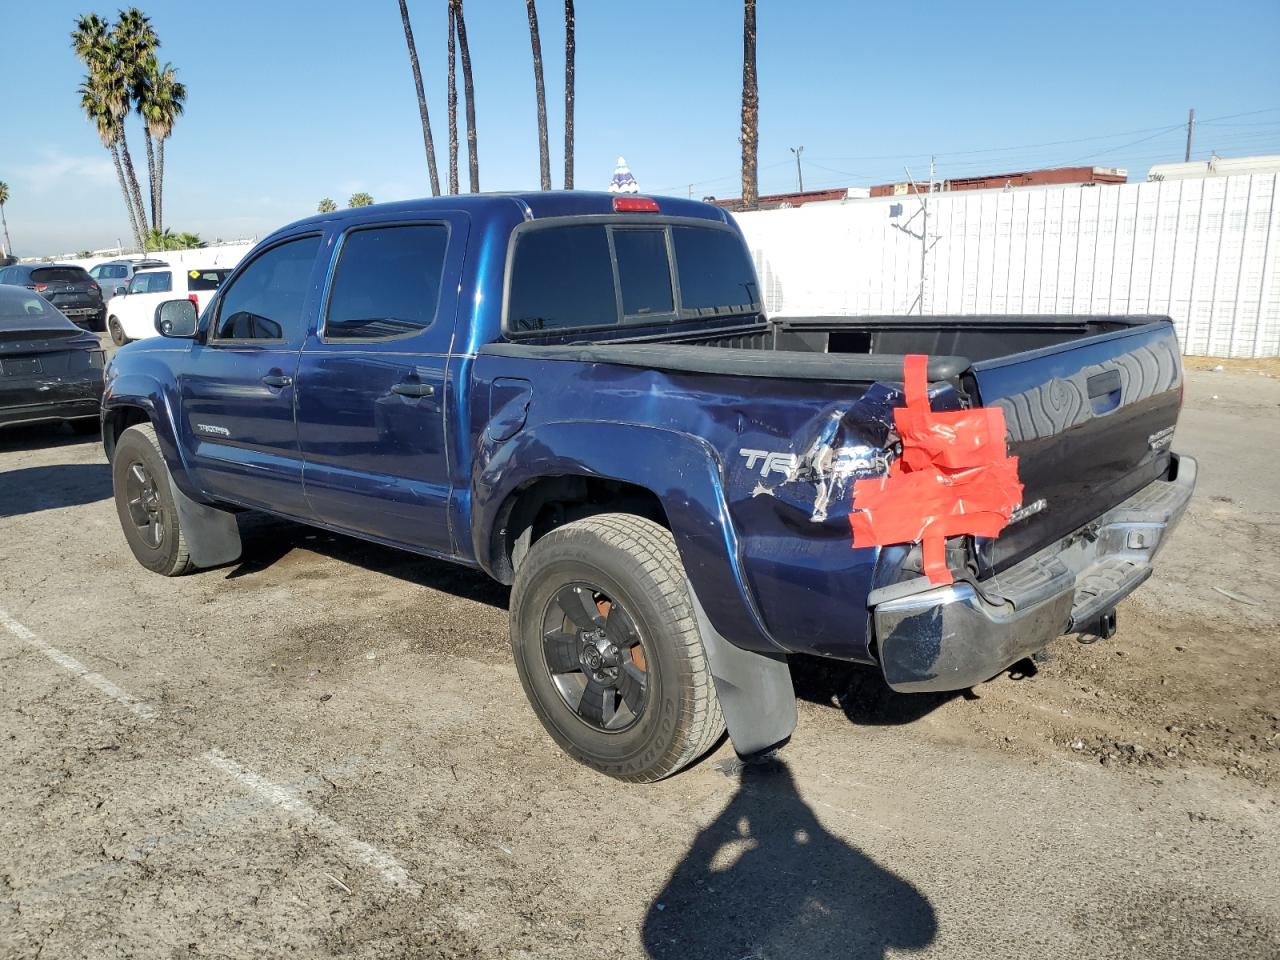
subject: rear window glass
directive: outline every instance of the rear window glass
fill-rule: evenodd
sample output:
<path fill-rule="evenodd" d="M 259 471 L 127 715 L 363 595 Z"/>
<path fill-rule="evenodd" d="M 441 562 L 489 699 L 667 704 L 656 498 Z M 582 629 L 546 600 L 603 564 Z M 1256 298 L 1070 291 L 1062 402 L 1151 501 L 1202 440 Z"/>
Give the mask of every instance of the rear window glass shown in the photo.
<path fill-rule="evenodd" d="M 743 243 L 735 233 L 723 230 L 676 226 L 672 231 L 680 288 L 682 313 L 694 316 L 709 316 L 760 311 L 760 304 L 753 266 Z"/>
<path fill-rule="evenodd" d="M 507 323 L 512 331 L 532 331 L 613 325 L 619 321 L 608 235 L 603 224 L 529 230 L 520 235 L 513 260 Z"/>
<path fill-rule="evenodd" d="M 624 318 L 638 318 L 673 313 L 674 307 L 665 229 L 645 229 L 615 228 L 613 232 L 614 248 L 617 260 Z"/>
<path fill-rule="evenodd" d="M 216 290 L 231 270 L 218 269 L 216 270 L 188 270 L 188 290 L 195 292 Z"/>
<path fill-rule="evenodd" d="M 136 273 L 130 285 L 130 294 L 172 292 L 172 276 L 170 271 Z"/>
<path fill-rule="evenodd" d="M 38 294 L 20 287 L 5 286 L 0 288 L 0 331 L 43 329 L 76 329 L 72 323 Z"/>
<path fill-rule="evenodd" d="M 84 269 L 77 267 L 52 267 L 32 270 L 31 277 L 32 282 L 42 283 L 61 282 L 87 282 L 91 279 Z"/>
<path fill-rule="evenodd" d="M 324 329 L 326 339 L 370 339 L 401 336 L 425 329 L 433 323 L 439 299 L 448 237 L 448 227 L 437 225 L 409 225 L 358 230 L 350 233 L 343 244 L 335 274 Z"/>

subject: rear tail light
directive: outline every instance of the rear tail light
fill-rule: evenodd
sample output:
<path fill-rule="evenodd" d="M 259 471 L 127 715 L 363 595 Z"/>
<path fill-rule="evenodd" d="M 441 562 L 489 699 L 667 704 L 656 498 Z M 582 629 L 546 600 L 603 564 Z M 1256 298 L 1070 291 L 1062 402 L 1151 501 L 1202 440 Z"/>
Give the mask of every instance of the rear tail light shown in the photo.
<path fill-rule="evenodd" d="M 91 281 L 89 285 L 91 291 L 97 293 L 101 294 L 101 289 L 97 283 Z"/>
<path fill-rule="evenodd" d="M 656 213 L 660 212 L 657 202 L 653 198 L 630 196 L 618 196 L 613 199 L 613 208 L 615 212 L 649 212 Z"/>
<path fill-rule="evenodd" d="M 200 308 L 200 304 L 198 296 L 196 293 L 189 293 L 188 298 L 196 307 L 198 312 Z"/>
<path fill-rule="evenodd" d="M 41 283 L 37 282 L 30 285 L 30 289 L 32 289 L 38 292 L 43 292 L 48 289 L 48 283 Z"/>

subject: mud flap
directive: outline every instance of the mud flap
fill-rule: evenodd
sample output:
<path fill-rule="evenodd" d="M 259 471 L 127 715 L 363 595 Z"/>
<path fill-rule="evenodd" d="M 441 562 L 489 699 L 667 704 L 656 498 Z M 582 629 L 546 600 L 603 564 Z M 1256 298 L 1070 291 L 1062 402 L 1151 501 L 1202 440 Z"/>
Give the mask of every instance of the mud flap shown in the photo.
<path fill-rule="evenodd" d="M 241 556 L 242 548 L 238 527 L 234 513 L 199 503 L 186 496 L 171 479 L 170 488 L 178 514 L 180 524 L 185 534 L 192 563 L 199 568 L 210 568 L 233 562 Z"/>
<path fill-rule="evenodd" d="M 729 736 L 736 753 L 745 760 L 782 746 L 788 741 L 797 724 L 797 706 L 789 668 L 785 656 L 758 653 L 735 646 L 713 628 L 690 583 L 689 591 Z"/>

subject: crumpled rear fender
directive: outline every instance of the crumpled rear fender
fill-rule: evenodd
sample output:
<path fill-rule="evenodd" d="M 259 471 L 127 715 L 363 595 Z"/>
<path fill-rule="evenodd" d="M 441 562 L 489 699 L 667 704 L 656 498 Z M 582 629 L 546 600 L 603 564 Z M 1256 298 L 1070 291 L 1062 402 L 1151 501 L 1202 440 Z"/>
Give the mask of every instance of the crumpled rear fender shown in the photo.
<path fill-rule="evenodd" d="M 535 426 L 502 443 L 481 443 L 473 474 L 473 549 L 483 568 L 494 574 L 496 558 L 492 533 L 507 500 L 532 482 L 549 477 L 580 476 L 620 481 L 651 491 L 662 503 L 688 577 L 713 627 L 737 646 L 775 654 L 783 649 L 770 638 L 745 582 L 737 536 L 731 522 L 724 492 L 722 464 L 716 452 L 704 439 L 672 430 L 635 424 L 588 421 L 556 421 Z"/>

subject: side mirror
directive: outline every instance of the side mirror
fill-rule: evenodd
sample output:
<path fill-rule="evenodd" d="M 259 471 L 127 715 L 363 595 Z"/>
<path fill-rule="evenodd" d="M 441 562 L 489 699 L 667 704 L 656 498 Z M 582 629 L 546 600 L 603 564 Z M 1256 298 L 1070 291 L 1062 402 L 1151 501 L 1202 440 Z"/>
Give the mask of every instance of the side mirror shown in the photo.
<path fill-rule="evenodd" d="M 198 327 L 198 317 L 196 305 L 188 299 L 164 301 L 156 308 L 154 316 L 154 326 L 158 333 L 165 337 L 179 339 L 191 339 L 196 336 Z"/>
<path fill-rule="evenodd" d="M 119 285 L 115 287 L 113 295 L 118 295 L 120 296 L 127 295 L 128 291 L 127 285 Z"/>

